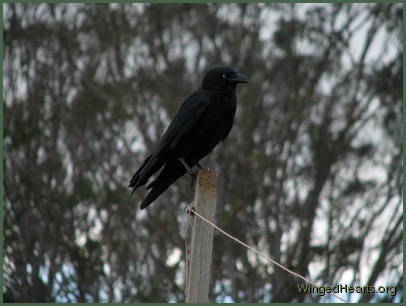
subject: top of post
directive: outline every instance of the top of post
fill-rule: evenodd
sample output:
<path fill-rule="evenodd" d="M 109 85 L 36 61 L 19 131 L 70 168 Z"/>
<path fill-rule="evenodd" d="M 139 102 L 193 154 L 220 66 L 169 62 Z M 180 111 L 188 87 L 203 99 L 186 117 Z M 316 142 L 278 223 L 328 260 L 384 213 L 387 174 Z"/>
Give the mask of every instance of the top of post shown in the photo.
<path fill-rule="evenodd" d="M 200 170 L 198 174 L 197 185 L 200 188 L 205 188 L 212 190 L 216 189 L 217 185 L 217 176 L 215 171 L 207 170 Z"/>

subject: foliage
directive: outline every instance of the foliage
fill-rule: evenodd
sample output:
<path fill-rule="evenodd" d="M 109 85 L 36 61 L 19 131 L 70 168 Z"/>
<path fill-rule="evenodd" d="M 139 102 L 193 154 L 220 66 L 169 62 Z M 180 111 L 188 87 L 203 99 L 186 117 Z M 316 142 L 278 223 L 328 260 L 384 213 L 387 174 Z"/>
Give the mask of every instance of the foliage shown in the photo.
<path fill-rule="evenodd" d="M 321 284 L 378 285 L 400 286 L 396 296 L 366 293 L 350 296 L 357 301 L 398 301 L 403 298 L 402 275 L 402 74 L 402 28 L 403 8 L 400 3 L 373 4 L 84 4 L 4 4 L 4 73 L 5 217 L 4 300 L 10 302 L 184 302 L 184 263 L 185 205 L 191 198 L 189 178 L 183 178 L 146 211 L 140 211 L 137 205 L 145 194 L 138 192 L 131 198 L 126 187 L 132 174 L 156 144 L 183 99 L 197 87 L 205 70 L 219 64 L 229 64 L 250 77 L 250 84 L 239 90 L 237 118 L 229 138 L 203 163 L 219 172 L 220 179 L 216 222 L 228 232 L 270 254 L 275 260 Z M 298 280 L 269 265 L 223 236 L 215 235 L 211 300 L 216 301 L 252 302 L 335 301 L 332 297 L 297 293 Z"/>

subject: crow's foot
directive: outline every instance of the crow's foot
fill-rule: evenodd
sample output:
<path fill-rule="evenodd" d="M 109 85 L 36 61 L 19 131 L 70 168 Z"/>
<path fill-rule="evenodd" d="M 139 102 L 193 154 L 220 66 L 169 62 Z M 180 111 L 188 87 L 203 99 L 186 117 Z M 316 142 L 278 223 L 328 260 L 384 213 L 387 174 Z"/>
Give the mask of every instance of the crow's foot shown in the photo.
<path fill-rule="evenodd" d="M 179 158 L 178 160 L 180 161 L 189 174 L 191 174 L 197 172 L 200 170 L 204 170 L 204 169 L 199 162 L 198 162 L 191 167 L 189 166 L 183 158 Z M 195 167 L 196 165 L 198 169 L 198 170 Z"/>

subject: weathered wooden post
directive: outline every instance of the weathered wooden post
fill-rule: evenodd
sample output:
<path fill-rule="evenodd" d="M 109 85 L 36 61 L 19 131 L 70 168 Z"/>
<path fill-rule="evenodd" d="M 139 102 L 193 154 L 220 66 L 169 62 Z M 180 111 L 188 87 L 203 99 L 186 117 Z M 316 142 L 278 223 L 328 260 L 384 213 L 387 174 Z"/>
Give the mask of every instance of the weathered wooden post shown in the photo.
<path fill-rule="evenodd" d="M 188 218 L 190 218 L 186 238 L 189 243 L 187 243 L 187 256 L 186 295 L 186 303 L 205 303 L 209 302 L 208 296 L 209 292 L 212 257 L 213 228 L 195 215 L 191 214 Z M 217 188 L 217 174 L 213 171 L 203 170 L 198 172 L 195 188 L 194 200 L 192 204 L 194 210 L 207 219 L 214 222 L 216 208 Z"/>

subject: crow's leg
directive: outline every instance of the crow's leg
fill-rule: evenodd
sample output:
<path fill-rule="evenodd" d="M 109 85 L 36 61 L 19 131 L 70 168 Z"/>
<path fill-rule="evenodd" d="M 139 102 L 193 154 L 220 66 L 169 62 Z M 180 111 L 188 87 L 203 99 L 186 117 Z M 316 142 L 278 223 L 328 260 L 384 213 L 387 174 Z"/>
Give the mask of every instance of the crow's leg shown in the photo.
<path fill-rule="evenodd" d="M 192 169 L 185 161 L 183 158 L 179 158 L 178 160 L 180 161 L 187 171 L 189 173 L 191 173 Z"/>
<path fill-rule="evenodd" d="M 196 175 L 198 171 L 195 167 L 196 165 L 200 171 L 202 169 L 204 168 L 197 162 L 195 165 L 194 164 L 191 168 L 182 157 L 178 159 L 180 161 L 187 171 L 191 176 Z"/>
<path fill-rule="evenodd" d="M 198 171 L 189 166 L 184 159 L 180 158 L 178 160 L 180 161 L 187 171 L 191 177 L 191 186 L 192 190 L 195 190 L 195 186 L 197 179 L 197 175 Z M 198 163 L 198 167 L 201 168 L 201 167 Z"/>
<path fill-rule="evenodd" d="M 191 187 L 194 191 L 197 178 L 198 171 L 204 169 L 200 164 L 198 161 L 194 166 L 190 167 L 183 158 L 179 158 L 178 160 L 180 161 L 187 171 L 188 173 L 191 177 Z M 196 165 L 198 169 L 195 169 L 195 165 Z"/>

